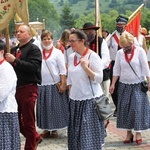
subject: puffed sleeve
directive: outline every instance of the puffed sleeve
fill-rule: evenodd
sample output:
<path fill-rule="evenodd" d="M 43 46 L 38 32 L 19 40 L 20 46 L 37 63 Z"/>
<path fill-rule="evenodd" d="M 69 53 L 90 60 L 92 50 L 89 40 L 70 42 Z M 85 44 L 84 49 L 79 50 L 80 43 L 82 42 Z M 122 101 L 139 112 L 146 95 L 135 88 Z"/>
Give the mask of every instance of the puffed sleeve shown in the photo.
<path fill-rule="evenodd" d="M 116 55 L 115 62 L 113 69 L 113 76 L 120 76 L 121 67 L 120 66 L 120 56 L 121 52 L 120 54 L 121 50 L 119 50 Z"/>
<path fill-rule="evenodd" d="M 66 67 L 65 62 L 64 55 L 61 51 L 57 49 L 57 58 L 58 56 L 57 62 L 60 73 L 59 71 L 60 76 L 61 75 L 66 75 Z"/>
<path fill-rule="evenodd" d="M 150 76 L 149 68 L 148 63 L 147 56 L 144 49 L 142 48 L 140 48 L 139 54 L 139 58 L 141 63 L 142 69 L 142 76 Z"/>
<path fill-rule="evenodd" d="M 97 56 L 99 55 L 94 52 L 92 52 L 90 58 L 89 57 L 90 63 L 90 65 L 89 66 L 95 74 L 94 79 L 94 81 L 92 82 L 97 83 L 101 83 L 103 79 L 103 63 L 99 56 Z"/>
<path fill-rule="evenodd" d="M 12 67 L 12 65 L 11 67 L 9 63 L 8 65 L 5 65 L 2 69 L 2 65 L 0 69 L 1 74 L 0 72 L 0 102 L 5 100 L 11 91 L 14 86 L 16 86 L 16 82 L 17 80 L 16 75 Z"/>

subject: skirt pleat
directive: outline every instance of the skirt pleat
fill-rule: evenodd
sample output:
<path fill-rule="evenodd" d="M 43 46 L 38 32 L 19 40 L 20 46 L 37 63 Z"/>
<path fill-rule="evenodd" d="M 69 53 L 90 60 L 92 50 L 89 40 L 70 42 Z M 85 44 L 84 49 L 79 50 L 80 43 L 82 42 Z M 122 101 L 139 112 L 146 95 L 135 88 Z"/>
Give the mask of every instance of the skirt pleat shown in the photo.
<path fill-rule="evenodd" d="M 37 101 L 36 113 L 37 119 L 37 126 L 42 129 L 52 130 L 56 130 L 61 129 L 68 127 L 68 114 L 69 116 L 68 109 L 68 92 L 66 92 L 62 94 L 59 93 L 57 88 L 56 85 L 47 85 L 45 86 L 39 86 L 39 95 Z"/>
<path fill-rule="evenodd" d="M 0 124 L 0 150 L 19 150 L 21 149 L 20 132 L 18 117 L 18 113 L 10 113 L 4 112 L 6 113 L 0 113 L 0 121 L 1 119 Z"/>
<path fill-rule="evenodd" d="M 132 129 L 136 130 L 134 131 L 146 130 L 150 128 L 150 107 L 147 93 L 142 92 L 140 83 L 138 84 L 125 84 L 120 82 L 119 85 L 118 91 L 118 95 L 117 120 L 117 128 L 127 129 L 131 130 Z"/>
<path fill-rule="evenodd" d="M 70 113 L 69 117 L 68 136 L 68 149 L 71 150 L 101 150 L 102 148 L 102 144 L 104 144 L 104 122 L 100 120 L 96 111 L 94 108 L 94 106 L 93 99 L 89 100 L 79 101 L 70 100 L 69 107 Z"/>

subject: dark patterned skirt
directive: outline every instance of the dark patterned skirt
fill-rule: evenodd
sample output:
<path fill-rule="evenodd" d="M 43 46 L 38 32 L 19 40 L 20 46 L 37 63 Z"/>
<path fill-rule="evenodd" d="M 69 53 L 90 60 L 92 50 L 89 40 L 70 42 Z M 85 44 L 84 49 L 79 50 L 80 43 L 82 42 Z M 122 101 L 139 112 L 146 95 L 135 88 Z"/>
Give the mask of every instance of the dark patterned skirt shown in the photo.
<path fill-rule="evenodd" d="M 90 100 L 78 101 L 70 100 L 69 107 L 70 113 L 69 117 L 68 136 L 68 150 L 101 150 L 102 148 L 102 144 L 104 144 L 104 133 L 105 129 L 104 126 L 104 122 L 100 120 L 95 109 L 94 108 L 94 100 L 92 99 Z"/>
<path fill-rule="evenodd" d="M 150 106 L 147 93 L 142 92 L 140 83 L 138 84 L 126 84 L 119 82 L 118 93 L 118 99 L 117 118 L 117 128 L 127 129 L 129 130 L 134 129 L 135 131 L 146 130 L 150 128 Z"/>
<path fill-rule="evenodd" d="M 55 130 L 62 129 L 68 127 L 68 115 L 69 117 L 68 108 L 68 92 L 62 93 L 64 94 L 59 94 L 58 90 L 56 86 L 57 85 L 48 85 L 44 86 L 39 86 L 39 95 L 37 101 L 36 113 L 37 119 L 37 126 L 42 129 L 51 130 Z"/>
<path fill-rule="evenodd" d="M 18 117 L 18 113 L 10 113 L 4 112 L 6 113 L 0 113 L 0 150 L 20 150 L 21 148 L 20 133 Z"/>

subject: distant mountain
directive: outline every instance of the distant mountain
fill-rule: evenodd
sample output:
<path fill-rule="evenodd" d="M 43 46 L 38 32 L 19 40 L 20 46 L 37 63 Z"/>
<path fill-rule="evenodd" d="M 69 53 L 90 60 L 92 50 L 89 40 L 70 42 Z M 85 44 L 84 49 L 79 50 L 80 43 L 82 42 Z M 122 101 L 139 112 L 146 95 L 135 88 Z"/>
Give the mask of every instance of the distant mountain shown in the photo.
<path fill-rule="evenodd" d="M 57 9 L 58 14 L 60 14 L 63 7 L 63 4 L 67 2 L 70 6 L 71 10 L 71 12 L 75 14 L 79 14 L 79 15 L 84 13 L 86 14 L 92 11 L 95 11 L 95 0 L 50 0 L 50 2 L 54 4 L 56 11 Z M 131 10 L 133 11 L 137 9 L 143 2 L 143 0 L 99 0 L 100 2 L 100 9 L 101 13 L 106 13 L 111 10 L 115 9 L 116 10 L 120 13 L 125 13 L 126 10 Z M 147 6 L 149 2 L 150 4 L 149 0 L 145 0 L 146 3 L 147 1 Z"/>

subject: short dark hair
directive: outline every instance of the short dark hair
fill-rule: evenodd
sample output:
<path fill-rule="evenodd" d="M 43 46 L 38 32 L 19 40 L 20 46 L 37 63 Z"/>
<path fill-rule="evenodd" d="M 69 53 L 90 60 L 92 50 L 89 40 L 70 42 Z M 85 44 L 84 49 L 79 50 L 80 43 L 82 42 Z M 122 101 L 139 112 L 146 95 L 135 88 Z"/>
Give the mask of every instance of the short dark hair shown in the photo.
<path fill-rule="evenodd" d="M 87 46 L 88 46 L 88 42 L 87 35 L 84 33 L 85 32 L 79 29 L 75 29 L 75 30 L 70 33 L 72 34 L 76 34 L 77 38 L 81 40 L 84 39 L 85 41 L 84 45 Z"/>

